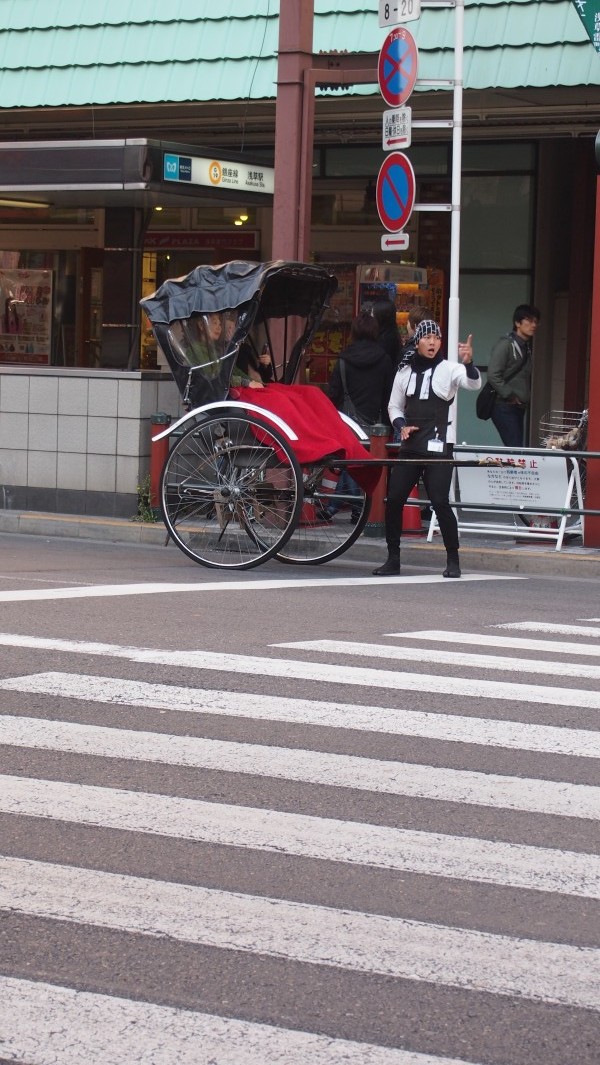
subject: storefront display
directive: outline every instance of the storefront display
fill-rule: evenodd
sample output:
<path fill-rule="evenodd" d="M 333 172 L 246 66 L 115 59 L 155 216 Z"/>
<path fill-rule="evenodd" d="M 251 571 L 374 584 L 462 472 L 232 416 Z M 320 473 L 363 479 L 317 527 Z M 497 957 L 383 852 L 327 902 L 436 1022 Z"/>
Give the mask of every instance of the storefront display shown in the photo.
<path fill-rule="evenodd" d="M 336 360 L 340 353 L 350 341 L 350 328 L 353 317 L 362 309 L 369 310 L 382 299 L 392 299 L 396 308 L 396 320 L 402 342 L 406 339 L 406 323 L 410 309 L 421 305 L 444 327 L 444 273 L 438 269 L 416 267 L 411 265 L 382 263 L 361 265 L 327 263 L 328 267 L 338 280 L 338 288 L 313 340 L 307 356 L 306 380 L 313 384 L 326 385 Z"/>
<path fill-rule="evenodd" d="M 306 367 L 306 380 L 313 384 L 326 385 L 336 360 L 340 353 L 349 344 L 351 323 L 354 315 L 356 268 L 353 264 L 326 263 L 327 268 L 334 274 L 338 282 L 338 288 L 331 298 L 330 303 L 323 316 L 320 329 L 315 333 L 308 353 Z"/>
<path fill-rule="evenodd" d="M 52 304 L 52 272 L 48 270 L 0 270 L 0 363 L 11 363 L 49 365 L 51 348 Z"/>

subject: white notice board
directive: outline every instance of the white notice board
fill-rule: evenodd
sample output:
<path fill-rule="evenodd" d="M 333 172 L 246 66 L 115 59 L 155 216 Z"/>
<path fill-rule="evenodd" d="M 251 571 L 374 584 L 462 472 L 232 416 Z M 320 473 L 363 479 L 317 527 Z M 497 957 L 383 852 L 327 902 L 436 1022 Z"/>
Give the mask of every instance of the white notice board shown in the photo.
<path fill-rule="evenodd" d="M 576 459 L 563 453 L 550 452 L 546 455 L 528 453 L 526 449 L 520 454 L 482 452 L 461 444 L 455 451 L 455 459 L 479 464 L 456 468 L 456 483 L 460 497 L 452 502 L 457 511 L 459 532 L 513 536 L 518 527 L 518 539 L 550 539 L 556 541 L 556 551 L 561 549 L 565 535 L 583 535 L 584 518 L 571 510 L 584 510 L 579 467 Z M 430 543 L 439 528 L 435 512 L 430 522 L 427 539 Z M 470 514 L 485 515 L 475 520 L 466 520 Z"/>
<path fill-rule="evenodd" d="M 455 458 L 480 461 L 481 467 L 458 467 L 457 472 L 461 501 L 475 504 L 512 506 L 517 511 L 523 508 L 542 507 L 560 511 L 565 505 L 569 476 L 566 461 L 554 456 L 492 454 L 466 451 L 461 448 Z"/>

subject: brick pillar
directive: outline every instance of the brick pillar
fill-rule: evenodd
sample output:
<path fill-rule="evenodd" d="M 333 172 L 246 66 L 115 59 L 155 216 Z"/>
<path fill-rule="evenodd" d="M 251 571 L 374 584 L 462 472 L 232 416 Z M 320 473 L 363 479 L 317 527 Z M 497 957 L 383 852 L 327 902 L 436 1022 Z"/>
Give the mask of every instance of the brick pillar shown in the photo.
<path fill-rule="evenodd" d="M 275 139 L 275 180 L 274 189 L 272 258 L 307 262 L 310 248 L 310 201 L 312 185 L 312 164 L 314 93 L 310 88 L 311 99 L 307 99 L 307 75 L 312 65 L 314 0 L 280 0 L 279 45 Z"/>

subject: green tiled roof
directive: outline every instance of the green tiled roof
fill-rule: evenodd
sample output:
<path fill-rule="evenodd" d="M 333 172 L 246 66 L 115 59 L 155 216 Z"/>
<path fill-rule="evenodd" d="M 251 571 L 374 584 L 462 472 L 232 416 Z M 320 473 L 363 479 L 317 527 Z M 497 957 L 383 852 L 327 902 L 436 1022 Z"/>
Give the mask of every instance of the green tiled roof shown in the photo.
<path fill-rule="evenodd" d="M 275 95 L 278 37 L 278 0 L 157 0 L 62 0 L 57 5 L 45 0 L 0 0 L 0 100 L 2 109 L 194 101 L 271 100 Z M 600 61 L 570 0 L 466 0 L 465 23 L 464 82 L 466 89 L 600 85 Z M 378 51 L 386 33 L 378 25 L 376 0 L 315 0 L 314 50 Z M 419 78 L 451 78 L 453 71 L 454 13 L 448 8 L 423 8 L 420 20 L 409 25 L 419 47 Z M 376 85 L 359 91 L 377 93 Z"/>

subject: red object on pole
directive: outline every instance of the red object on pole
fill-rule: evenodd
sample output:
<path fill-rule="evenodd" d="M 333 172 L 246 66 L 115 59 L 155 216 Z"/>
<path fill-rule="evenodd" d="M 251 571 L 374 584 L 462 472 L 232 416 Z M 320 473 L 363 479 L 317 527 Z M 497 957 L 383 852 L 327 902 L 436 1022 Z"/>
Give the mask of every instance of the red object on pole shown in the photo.
<path fill-rule="evenodd" d="M 421 506 L 406 504 L 403 509 L 402 520 L 402 534 L 422 535 Z M 419 500 L 419 494 L 418 487 L 416 486 L 411 490 L 409 498 Z"/>
<path fill-rule="evenodd" d="M 157 441 L 151 439 L 163 429 L 171 424 L 171 415 L 160 412 L 151 416 L 150 472 L 150 502 L 153 507 L 159 508 L 161 474 L 169 452 L 170 444 L 170 439 L 168 435 Z"/>
<path fill-rule="evenodd" d="M 387 491 L 388 473 L 388 468 L 382 465 L 379 479 L 375 488 L 371 495 L 371 507 L 368 521 L 364 531 L 364 535 L 374 537 L 383 536 L 385 527 L 385 499 Z M 380 425 L 371 427 L 370 442 L 370 456 L 374 459 L 388 459 L 387 444 L 390 439 L 388 426 Z"/>

